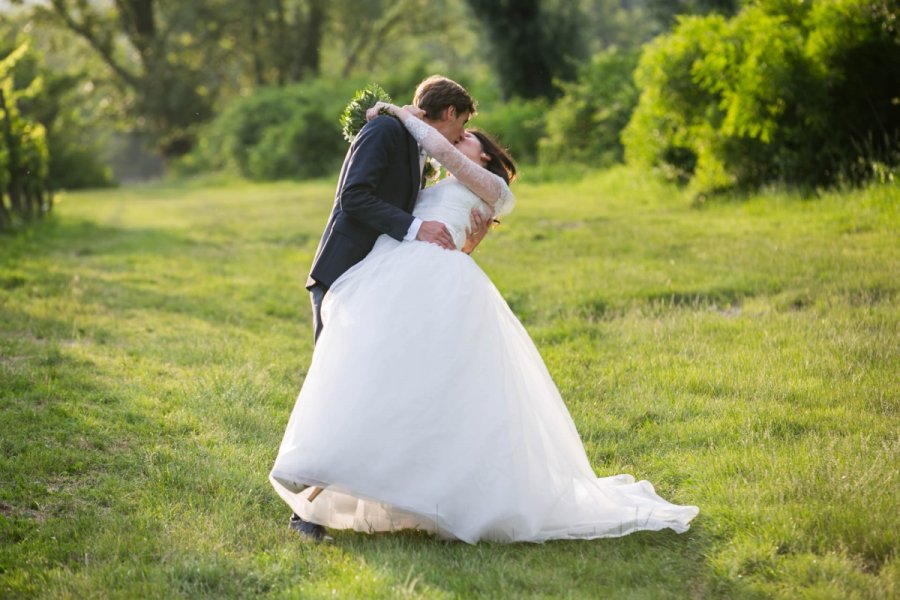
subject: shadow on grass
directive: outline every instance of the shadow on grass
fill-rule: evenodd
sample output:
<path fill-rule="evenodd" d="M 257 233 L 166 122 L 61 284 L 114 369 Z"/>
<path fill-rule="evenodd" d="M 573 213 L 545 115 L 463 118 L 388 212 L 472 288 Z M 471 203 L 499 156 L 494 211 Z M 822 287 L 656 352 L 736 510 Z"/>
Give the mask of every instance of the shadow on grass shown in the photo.
<path fill-rule="evenodd" d="M 106 254 L 120 254 L 148 251 L 169 253 L 198 244 L 188 236 L 165 229 L 143 228 L 123 228 L 106 225 L 100 225 L 92 221 L 81 221 L 51 218 L 32 230 L 9 236 L 0 241 L 3 252 L 0 256 L 0 266 L 7 262 L 13 262 L 21 256 L 38 257 L 54 252 L 63 252 L 70 255 L 83 256 Z"/>
<path fill-rule="evenodd" d="M 0 323 L 4 324 L 0 342 L 0 378 L 4 382 L 0 392 L 0 430 L 4 431 L 0 464 L 0 501 L 5 507 L 0 530 L 0 574 L 26 568 L 29 576 L 17 593 L 35 592 L 49 568 L 81 568 L 104 514 L 122 498 L 139 489 L 140 451 L 132 442 L 144 432 L 161 430 L 159 421 L 131 405 L 114 389 L 100 382 L 93 361 L 68 353 L 62 334 L 71 330 L 71 326 L 56 318 L 30 316 L 7 305 L 0 305 Z"/>
<path fill-rule="evenodd" d="M 199 319 L 213 326 L 246 324 L 251 329 L 261 319 L 274 318 L 306 324 L 309 319 L 305 292 L 298 283 L 273 291 L 260 282 L 255 288 L 237 280 L 223 267 L 233 253 L 231 242 L 203 240 L 203 233 L 179 232 L 163 229 L 127 229 L 87 222 L 51 220 L 35 230 L 3 241 L 0 251 L 0 291 L 57 299 L 75 296 L 83 309 L 99 314 L 137 310 Z M 241 244 L 272 246 L 307 245 L 309 236 L 267 234 L 255 240 L 243 240 Z M 196 264 L 194 269 L 174 269 L 182 261 Z M 46 270 L 35 274 L 35 265 Z M 251 310 L 244 302 L 252 302 Z M 197 272 L 204 277 L 199 282 Z"/>
<path fill-rule="evenodd" d="M 205 398 L 166 398 L 164 386 L 144 388 L 130 380 L 132 372 L 114 348 L 91 345 L 91 340 L 71 339 L 72 325 L 56 316 L 35 317 L 7 303 L 0 306 L 0 451 L 0 596 L 21 597 L 55 595 L 82 597 L 120 593 L 126 597 L 168 597 L 177 589 L 193 595 L 200 591 L 234 597 L 265 588 L 266 581 L 253 582 L 254 568 L 222 553 L 220 548 L 203 548 L 207 537 L 229 539 L 219 528 L 236 530 L 243 519 L 266 514 L 275 501 L 263 493 L 268 484 L 261 472 L 255 480 L 199 440 L 219 430 L 202 420 L 204 408 L 192 406 Z M 215 520 L 209 515 L 237 508 L 244 512 Z M 251 422 L 233 423 L 232 428 L 246 430 Z"/>
<path fill-rule="evenodd" d="M 504 544 L 482 543 L 473 546 L 458 542 L 443 541 L 422 533 L 408 532 L 369 535 L 354 533 L 338 533 L 335 543 L 338 549 L 365 564 L 376 565 L 398 584 L 428 596 L 437 591 L 460 597 L 519 597 L 536 595 L 546 597 L 632 597 L 665 598 L 708 597 L 715 594 L 715 575 L 704 559 L 708 547 L 702 535 L 692 531 L 681 535 L 664 532 L 643 532 L 624 537 L 593 540 L 554 541 L 543 544 Z"/>

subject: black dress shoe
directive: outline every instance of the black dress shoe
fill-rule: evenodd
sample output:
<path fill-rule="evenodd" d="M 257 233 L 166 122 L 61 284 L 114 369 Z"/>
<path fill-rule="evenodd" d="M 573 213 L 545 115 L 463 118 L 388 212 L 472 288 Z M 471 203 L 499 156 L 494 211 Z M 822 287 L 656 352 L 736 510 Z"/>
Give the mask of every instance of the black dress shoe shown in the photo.
<path fill-rule="evenodd" d="M 294 513 L 290 518 L 289 527 L 292 531 L 296 531 L 303 539 L 316 542 L 316 543 L 333 541 L 333 537 L 328 534 L 326 529 L 321 525 L 304 520 Z"/>

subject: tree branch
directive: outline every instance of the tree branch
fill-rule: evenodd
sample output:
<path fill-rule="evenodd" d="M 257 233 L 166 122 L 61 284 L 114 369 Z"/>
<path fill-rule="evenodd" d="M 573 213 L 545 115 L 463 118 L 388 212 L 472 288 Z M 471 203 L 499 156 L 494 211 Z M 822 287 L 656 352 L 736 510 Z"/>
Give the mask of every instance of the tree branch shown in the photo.
<path fill-rule="evenodd" d="M 380 41 L 384 39 L 390 30 L 403 21 L 405 4 L 401 2 L 395 5 L 387 14 L 367 28 L 365 35 L 358 35 L 356 43 L 346 57 L 342 71 L 342 77 L 347 77 L 365 52 L 377 52 Z M 370 56 L 367 63 L 370 67 L 373 63 L 374 57 Z"/>
<path fill-rule="evenodd" d="M 126 83 L 133 88 L 137 88 L 139 84 L 139 78 L 115 60 L 113 54 L 112 43 L 109 36 L 103 40 L 89 23 L 88 19 L 84 18 L 80 21 L 73 16 L 64 0 L 51 0 L 51 4 L 54 14 L 72 31 L 84 39 L 100 56 L 107 65 Z"/>

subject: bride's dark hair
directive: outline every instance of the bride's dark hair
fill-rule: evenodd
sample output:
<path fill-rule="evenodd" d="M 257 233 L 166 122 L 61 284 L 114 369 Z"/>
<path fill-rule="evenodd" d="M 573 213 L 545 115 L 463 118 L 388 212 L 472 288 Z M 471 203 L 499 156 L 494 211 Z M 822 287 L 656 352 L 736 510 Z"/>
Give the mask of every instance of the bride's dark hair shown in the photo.
<path fill-rule="evenodd" d="M 488 155 L 490 159 L 485 168 L 504 179 L 509 185 L 516 177 L 516 165 L 508 151 L 489 135 L 481 130 L 475 129 L 466 130 L 478 138 L 482 146 L 483 152 Z"/>

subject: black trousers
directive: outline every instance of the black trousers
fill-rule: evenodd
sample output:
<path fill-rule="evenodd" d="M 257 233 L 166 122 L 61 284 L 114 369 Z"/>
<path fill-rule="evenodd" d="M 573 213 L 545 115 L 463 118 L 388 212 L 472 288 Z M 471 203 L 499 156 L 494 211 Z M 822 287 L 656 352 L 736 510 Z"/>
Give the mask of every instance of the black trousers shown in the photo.
<path fill-rule="evenodd" d="M 325 287 L 320 284 L 316 284 L 309 290 L 312 309 L 312 318 L 314 338 L 314 343 L 322 332 L 321 310 L 322 302 L 327 291 Z M 291 519 L 295 520 L 299 519 L 299 516 L 293 513 Z"/>

